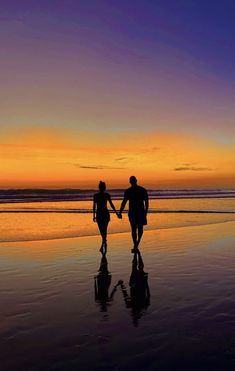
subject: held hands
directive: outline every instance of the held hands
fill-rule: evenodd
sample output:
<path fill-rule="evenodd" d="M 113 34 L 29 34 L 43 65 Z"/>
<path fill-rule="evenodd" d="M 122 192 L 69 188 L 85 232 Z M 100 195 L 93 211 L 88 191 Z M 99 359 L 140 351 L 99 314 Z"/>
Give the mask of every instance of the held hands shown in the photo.
<path fill-rule="evenodd" d="M 117 212 L 117 217 L 120 219 L 122 219 L 122 213 L 120 211 L 118 214 Z"/>

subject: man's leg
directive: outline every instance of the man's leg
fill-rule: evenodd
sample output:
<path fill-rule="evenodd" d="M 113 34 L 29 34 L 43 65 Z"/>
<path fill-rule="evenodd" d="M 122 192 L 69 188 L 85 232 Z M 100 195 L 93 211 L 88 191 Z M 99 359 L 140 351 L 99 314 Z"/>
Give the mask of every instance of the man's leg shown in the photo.
<path fill-rule="evenodd" d="M 143 225 L 138 225 L 138 233 L 137 246 L 138 246 L 141 240 L 143 233 Z"/>
<path fill-rule="evenodd" d="M 132 241 L 133 239 L 134 248 L 136 248 L 137 244 L 137 225 L 133 223 L 131 223 Z"/>

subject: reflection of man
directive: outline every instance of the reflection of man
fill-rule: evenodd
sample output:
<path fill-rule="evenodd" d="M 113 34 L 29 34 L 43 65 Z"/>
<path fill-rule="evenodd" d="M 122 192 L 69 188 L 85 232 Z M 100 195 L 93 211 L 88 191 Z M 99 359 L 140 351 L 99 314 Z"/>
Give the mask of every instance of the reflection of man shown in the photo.
<path fill-rule="evenodd" d="M 127 308 L 130 308 L 133 320 L 133 324 L 136 326 L 138 325 L 138 321 L 146 311 L 150 304 L 150 292 L 148 284 L 148 273 L 144 272 L 144 264 L 139 250 L 136 248 L 134 255 L 132 266 L 132 270 L 129 282 L 130 290 L 130 295 L 128 292 L 123 282 L 124 281 L 119 281 L 119 282 L 125 302 Z"/>
<path fill-rule="evenodd" d="M 132 232 L 132 237 L 134 246 L 132 252 L 133 252 L 137 249 L 143 234 L 143 226 L 147 224 L 147 215 L 149 203 L 148 200 L 148 194 L 145 188 L 141 187 L 142 186 L 137 185 L 137 180 L 135 176 L 131 176 L 129 182 L 130 180 L 131 187 L 126 190 L 124 196 L 121 206 L 119 214 L 120 219 L 123 211 L 128 200 L 129 202 L 129 210 L 128 214 Z"/>

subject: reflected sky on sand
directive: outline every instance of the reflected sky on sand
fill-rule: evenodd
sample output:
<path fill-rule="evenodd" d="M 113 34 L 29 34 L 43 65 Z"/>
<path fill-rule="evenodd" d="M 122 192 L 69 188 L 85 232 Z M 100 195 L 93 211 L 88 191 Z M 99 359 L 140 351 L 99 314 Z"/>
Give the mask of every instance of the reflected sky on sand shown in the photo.
<path fill-rule="evenodd" d="M 92 201 L 62 201 L 52 202 L 16 203 L 11 203 L 1 204 L 0 221 L 1 229 L 0 242 L 10 242 L 42 240 L 98 235 L 98 229 L 96 224 L 92 222 Z M 150 230 L 209 224 L 222 223 L 228 221 L 235 221 L 235 198 L 216 198 L 178 199 L 175 198 L 171 199 L 151 199 L 148 217 L 148 224 L 144 230 Z M 108 229 L 109 234 L 125 232 L 129 232 L 129 223 L 127 214 L 123 213 L 123 220 L 119 219 L 112 213 Z M 120 200 L 115 200 L 114 203 L 118 210 L 120 207 Z"/>
<path fill-rule="evenodd" d="M 235 292 L 234 251 L 235 233 L 234 222 L 221 224 L 179 228 L 145 232 L 138 252 L 131 254 L 131 236 L 125 233 L 110 235 L 107 254 L 103 256 L 99 251 L 100 241 L 98 236 L 45 241 L 0 244 L 0 338 L 1 370 L 73 370 L 77 369 L 102 370 L 226 370 L 234 370 L 235 352 L 234 322 L 235 318 Z"/>

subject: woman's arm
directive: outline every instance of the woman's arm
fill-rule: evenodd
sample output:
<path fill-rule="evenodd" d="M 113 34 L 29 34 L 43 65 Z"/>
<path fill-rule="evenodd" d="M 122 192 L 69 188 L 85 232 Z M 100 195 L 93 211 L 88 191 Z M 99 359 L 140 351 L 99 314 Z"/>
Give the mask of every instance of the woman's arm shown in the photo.
<path fill-rule="evenodd" d="M 117 215 L 118 215 L 117 211 L 111 199 L 111 197 L 108 193 L 108 200 L 111 207 L 114 211 L 116 214 Z"/>

